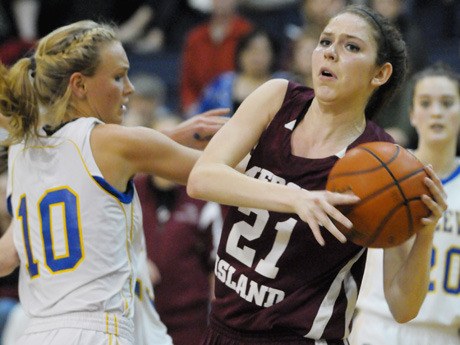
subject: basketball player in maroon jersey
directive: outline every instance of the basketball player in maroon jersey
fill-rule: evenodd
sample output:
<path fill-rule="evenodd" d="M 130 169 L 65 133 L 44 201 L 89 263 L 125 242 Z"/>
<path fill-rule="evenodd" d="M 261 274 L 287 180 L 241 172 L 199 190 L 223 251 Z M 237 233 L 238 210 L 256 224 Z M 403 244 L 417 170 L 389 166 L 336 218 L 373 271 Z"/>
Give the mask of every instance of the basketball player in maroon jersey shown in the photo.
<path fill-rule="evenodd" d="M 348 344 L 347 339 L 365 264 L 366 249 L 345 240 L 332 221 L 337 221 L 348 227 L 353 225 L 334 206 L 357 202 L 356 196 L 325 192 L 325 185 L 330 169 L 346 150 L 365 142 L 394 140 L 370 119 L 399 86 L 406 72 L 406 50 L 399 32 L 385 19 L 366 7 L 352 6 L 332 18 L 324 30 L 312 57 L 312 65 L 314 90 L 280 79 L 270 81 L 261 86 L 244 101 L 233 117 L 211 141 L 193 169 L 188 181 L 188 191 L 191 196 L 234 206 L 229 211 L 224 224 L 215 267 L 216 283 L 210 323 L 202 344 L 249 344 L 253 345 Z M 429 261 L 434 228 L 446 205 L 442 185 L 431 168 L 427 167 L 429 177 L 424 181 L 433 196 L 424 195 L 422 199 L 433 214 L 421 221 L 426 225 L 418 234 L 412 248 L 406 244 L 385 250 L 385 294 L 394 318 L 403 323 L 415 317 L 426 294 L 429 278 Z M 251 156 L 244 175 L 234 168 L 250 152 Z"/>

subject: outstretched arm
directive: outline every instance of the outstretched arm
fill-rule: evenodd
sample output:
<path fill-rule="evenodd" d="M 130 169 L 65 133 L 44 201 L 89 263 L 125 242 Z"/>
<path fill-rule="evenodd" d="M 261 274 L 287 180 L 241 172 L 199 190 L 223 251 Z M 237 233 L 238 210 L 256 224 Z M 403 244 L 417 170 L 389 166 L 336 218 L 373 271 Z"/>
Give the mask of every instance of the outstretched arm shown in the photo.
<path fill-rule="evenodd" d="M 422 219 L 422 222 L 426 225 L 423 229 L 419 231 L 415 237 L 399 246 L 392 248 L 385 249 L 384 254 L 384 289 L 387 302 L 395 320 L 402 323 L 410 320 L 416 317 L 426 296 L 428 289 L 433 236 L 438 221 L 447 207 L 445 198 L 441 182 L 430 167 L 427 167 L 427 171 L 431 179 L 426 178 L 425 182 L 432 194 L 433 198 L 426 195 L 422 196 L 423 201 L 432 212 L 431 217 Z"/>

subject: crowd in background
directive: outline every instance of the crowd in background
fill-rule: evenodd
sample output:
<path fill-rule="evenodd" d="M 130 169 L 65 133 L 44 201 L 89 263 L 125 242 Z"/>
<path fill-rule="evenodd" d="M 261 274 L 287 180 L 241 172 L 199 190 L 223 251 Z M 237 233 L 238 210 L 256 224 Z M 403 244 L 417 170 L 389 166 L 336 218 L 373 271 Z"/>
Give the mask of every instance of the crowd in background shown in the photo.
<path fill-rule="evenodd" d="M 229 117 L 248 94 L 269 79 L 279 77 L 286 78 L 311 86 L 310 58 L 322 28 L 328 19 L 349 3 L 366 3 L 397 24 L 407 43 L 412 74 L 439 60 L 447 63 L 460 73 L 460 2 L 453 0 L 181 0 L 70 0 L 1 0 L 0 5 L 0 61 L 10 64 L 33 49 L 35 40 L 62 25 L 83 19 L 115 22 L 131 62 L 130 76 L 137 92 L 131 101 L 125 124 L 154 127 L 159 125 L 160 120 L 186 118 L 210 109 L 221 107 L 229 108 Z M 196 255 L 182 271 L 176 268 L 183 262 L 177 255 L 177 266 L 170 265 L 167 250 L 162 252 L 159 243 L 167 241 L 170 250 L 174 250 L 174 238 L 165 237 L 164 230 L 180 223 L 174 216 L 178 205 L 194 203 L 187 199 L 183 189 L 157 181 L 152 177 L 145 176 L 137 178 L 136 183 L 145 193 L 155 211 L 150 226 L 149 256 L 152 261 L 152 278 L 158 286 L 158 298 L 169 295 L 161 288 L 161 281 L 169 286 L 177 284 L 176 289 L 185 289 L 183 272 L 199 275 L 201 284 L 193 287 L 211 290 L 207 275 L 212 271 L 213 252 L 222 216 L 214 207 L 202 202 L 194 206 L 199 213 L 207 212 L 207 224 L 186 222 L 190 236 L 189 243 L 183 242 L 184 257 Z M 377 117 L 376 121 L 388 130 L 398 142 L 407 147 L 415 147 L 417 139 L 407 117 L 408 97 L 404 88 Z M 0 332 L 6 320 L 1 318 L 17 303 L 16 271 L 14 275 L 0 279 Z M 179 301 L 173 308 L 199 308 L 201 314 L 206 313 L 207 307 L 206 295 L 211 297 L 212 291 L 191 290 L 189 296 L 197 302 Z M 177 329 L 178 334 L 188 334 L 174 318 L 176 310 L 168 310 L 163 301 L 157 301 L 160 314 L 170 329 Z M 2 232 L 9 221 L 2 202 L 0 212 Z M 180 213 L 178 217 L 186 217 L 187 213 Z M 182 343 L 178 335 L 176 344 Z"/>

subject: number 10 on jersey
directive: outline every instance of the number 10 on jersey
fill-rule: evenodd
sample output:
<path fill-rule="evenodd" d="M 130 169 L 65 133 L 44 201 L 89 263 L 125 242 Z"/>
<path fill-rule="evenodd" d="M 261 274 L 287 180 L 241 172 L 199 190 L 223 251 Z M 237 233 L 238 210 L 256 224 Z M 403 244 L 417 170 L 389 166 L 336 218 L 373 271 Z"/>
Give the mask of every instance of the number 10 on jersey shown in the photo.
<path fill-rule="evenodd" d="M 35 210 L 37 210 L 43 251 L 44 265 L 51 273 L 60 273 L 72 270 L 77 267 L 84 257 L 84 250 L 82 238 L 80 219 L 80 211 L 78 195 L 74 191 L 67 187 L 63 187 L 55 189 L 49 190 L 44 193 L 39 200 L 37 205 L 33 205 Z M 25 194 L 21 196 L 17 213 L 17 218 L 21 222 L 25 251 L 27 262 L 26 266 L 31 278 L 36 278 L 39 274 L 39 262 L 36 258 L 32 249 L 31 236 L 31 230 L 29 226 L 27 199 Z M 65 253 L 60 255 L 56 254 L 55 239 L 58 230 L 62 230 L 62 235 L 64 239 Z M 62 220 L 62 227 L 53 226 L 53 213 L 58 214 L 61 210 Z"/>

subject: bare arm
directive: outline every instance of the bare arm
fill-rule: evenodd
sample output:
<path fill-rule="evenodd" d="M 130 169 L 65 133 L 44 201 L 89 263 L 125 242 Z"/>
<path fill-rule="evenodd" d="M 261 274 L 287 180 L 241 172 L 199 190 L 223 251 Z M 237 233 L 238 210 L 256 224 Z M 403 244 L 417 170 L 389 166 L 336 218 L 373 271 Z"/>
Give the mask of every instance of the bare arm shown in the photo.
<path fill-rule="evenodd" d="M 433 199 L 426 195 L 422 199 L 432 212 L 431 216 L 422 220 L 425 226 L 415 237 L 397 247 L 385 249 L 384 254 L 384 289 L 386 299 L 395 320 L 399 322 L 406 322 L 416 317 L 425 298 L 428 290 L 432 245 L 433 237 L 436 225 L 443 212 L 447 207 L 441 183 L 430 167 L 428 169 L 431 179 L 426 178 L 426 183 L 433 195 Z"/>
<path fill-rule="evenodd" d="M 19 264 L 19 257 L 14 244 L 13 237 L 12 227 L 11 223 L 8 229 L 0 239 L 0 277 L 6 276 L 10 274 Z"/>
<path fill-rule="evenodd" d="M 195 166 L 191 173 L 187 187 L 188 193 L 195 198 L 210 200 L 223 204 L 244 207 L 264 209 L 280 212 L 297 213 L 301 219 L 308 223 L 319 243 L 324 244 L 324 240 L 320 233 L 319 224 L 323 225 L 341 241 L 346 241 L 344 237 L 332 222 L 329 216 L 350 227 L 352 223 L 346 218 L 332 205 L 336 203 L 346 203 L 357 202 L 357 197 L 324 191 L 318 192 L 313 192 L 255 179 L 238 172 L 235 168 L 258 142 L 259 138 L 280 108 L 286 92 L 288 81 L 278 79 L 267 82 L 246 98 L 229 122 L 213 137 Z"/>
<path fill-rule="evenodd" d="M 185 184 L 192 168 L 201 153 L 177 143 L 165 135 L 155 130 L 143 127 L 126 127 L 118 125 L 111 125 L 101 124 L 94 128 L 91 135 L 91 146 L 97 164 L 106 180 L 117 189 L 124 191 L 128 181 L 134 174 L 142 172 L 165 178 L 181 184 Z"/>

